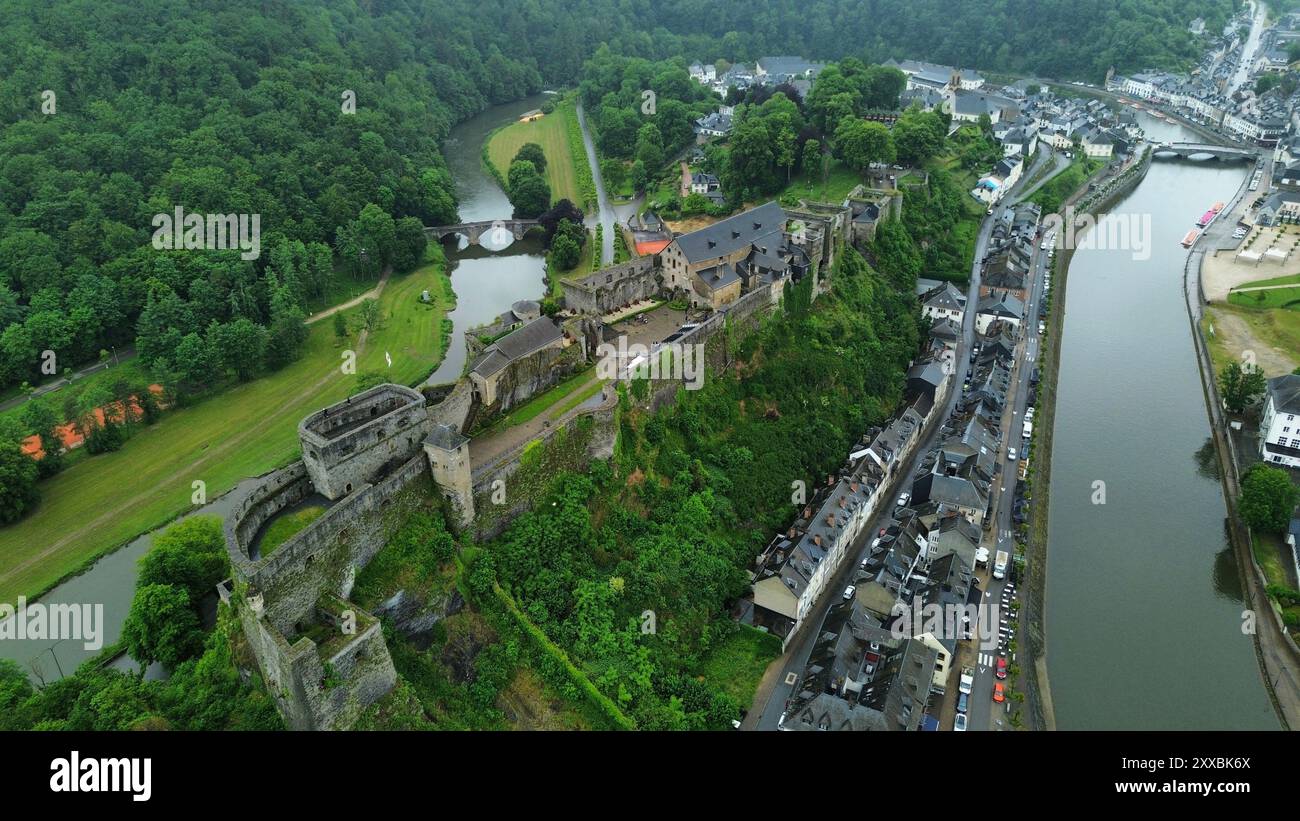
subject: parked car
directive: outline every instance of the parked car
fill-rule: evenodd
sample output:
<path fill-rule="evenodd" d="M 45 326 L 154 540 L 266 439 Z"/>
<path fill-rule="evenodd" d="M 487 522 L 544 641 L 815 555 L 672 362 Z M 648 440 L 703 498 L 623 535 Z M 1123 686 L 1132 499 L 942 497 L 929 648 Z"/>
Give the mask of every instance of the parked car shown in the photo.
<path fill-rule="evenodd" d="M 847 601 L 853 598 L 856 589 L 855 585 L 848 585 L 843 594 L 843 599 Z"/>
<path fill-rule="evenodd" d="M 910 493 L 904 492 L 897 498 L 896 506 L 900 508 L 906 506 L 910 499 Z"/>
<path fill-rule="evenodd" d="M 957 713 L 954 723 L 954 731 L 966 731 L 967 727 L 967 719 L 966 715 L 962 713 Z"/>
<path fill-rule="evenodd" d="M 994 702 L 1001 703 L 1005 701 L 1005 686 L 1000 682 L 995 682 L 992 698 Z"/>
<path fill-rule="evenodd" d="M 999 658 L 997 661 L 996 677 L 999 679 L 1007 679 L 1007 661 L 1003 658 Z"/>
<path fill-rule="evenodd" d="M 958 713 L 966 713 L 968 709 L 968 702 L 969 696 L 965 693 L 960 693 L 957 704 L 957 709 Z"/>

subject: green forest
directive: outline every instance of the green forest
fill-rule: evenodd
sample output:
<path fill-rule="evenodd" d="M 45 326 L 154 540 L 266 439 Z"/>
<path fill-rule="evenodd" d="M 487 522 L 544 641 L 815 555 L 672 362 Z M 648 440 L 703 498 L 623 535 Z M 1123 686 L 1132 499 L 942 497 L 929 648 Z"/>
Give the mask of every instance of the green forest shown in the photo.
<path fill-rule="evenodd" d="M 1225 0 L 1001 3 L 814 0 L 752 4 L 695 0 L 590 0 L 577 15 L 573 2 L 424 2 L 279 4 L 187 1 L 161 6 L 117 0 L 62 0 L 41 5 L 4 0 L 0 4 L 7 45 L 0 61 L 0 387 L 39 381 L 140 339 L 139 353 L 158 376 L 192 389 L 227 377 L 244 379 L 293 359 L 307 308 L 328 300 L 335 277 L 376 278 L 386 267 L 408 268 L 420 259 L 419 226 L 455 219 L 454 188 L 438 150 L 452 125 L 491 105 L 551 87 L 582 85 L 606 154 L 646 169 L 690 140 L 690 120 L 705 108 L 704 93 L 682 71 L 687 60 L 753 60 L 766 54 L 797 54 L 820 59 L 920 57 L 991 69 L 1098 78 L 1105 69 L 1179 64 L 1197 53 L 1184 21 L 1202 15 L 1214 31 L 1231 9 Z M 262 254 L 251 261 L 231 251 L 160 252 L 151 247 L 152 218 L 180 206 L 194 214 L 260 214 Z M 770 189 L 805 158 L 784 148 L 768 162 L 763 149 L 750 165 L 754 191 Z M 652 123 L 631 115 L 647 88 L 659 94 Z M 736 134 L 741 145 L 768 130 L 756 122 Z M 825 110 L 813 110 L 811 122 L 829 132 Z M 42 352 L 57 354 L 52 372 Z"/>

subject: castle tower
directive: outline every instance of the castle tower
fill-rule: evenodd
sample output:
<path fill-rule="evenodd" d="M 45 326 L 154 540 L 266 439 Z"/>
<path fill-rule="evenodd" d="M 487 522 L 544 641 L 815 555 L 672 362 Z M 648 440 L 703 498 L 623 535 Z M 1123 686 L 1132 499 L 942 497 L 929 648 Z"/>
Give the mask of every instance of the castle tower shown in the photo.
<path fill-rule="evenodd" d="M 433 477 L 440 490 L 451 503 L 457 517 L 456 525 L 460 528 L 467 527 L 475 518 L 468 439 L 451 426 L 444 424 L 436 424 L 423 444 L 430 463 Z"/>

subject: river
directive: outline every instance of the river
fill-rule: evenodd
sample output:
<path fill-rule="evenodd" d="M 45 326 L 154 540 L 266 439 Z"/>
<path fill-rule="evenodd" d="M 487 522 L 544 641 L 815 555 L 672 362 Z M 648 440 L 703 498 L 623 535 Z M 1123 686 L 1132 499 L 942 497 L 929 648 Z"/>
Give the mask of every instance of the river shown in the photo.
<path fill-rule="evenodd" d="M 1067 730 L 1144 729 L 1279 729 L 1279 723 L 1264 688 L 1251 637 L 1243 634 L 1240 573 L 1223 529 L 1226 510 L 1219 483 L 1196 459 L 1211 435 L 1181 286 L 1187 251 L 1178 243 L 1200 214 L 1217 201 L 1231 201 L 1247 172 L 1243 166 L 1156 161 L 1136 190 L 1112 209 L 1138 227 L 1149 217 L 1149 260 L 1130 250 L 1078 249 L 1069 270 L 1053 441 L 1046 616 L 1048 673 L 1057 728 Z M 1149 140 L 1200 141 L 1189 130 L 1140 115 Z M 1096 482 L 1104 482 L 1104 504 L 1095 504 Z"/>
<path fill-rule="evenodd" d="M 449 270 L 458 305 L 449 315 L 454 327 L 447 356 L 426 383 L 434 385 L 457 380 L 467 363 L 463 331 L 494 319 L 520 299 L 541 299 L 545 291 L 545 262 L 540 240 L 531 237 L 494 252 L 473 245 L 448 252 Z M 516 120 L 521 113 L 540 106 L 545 94 L 491 108 L 452 129 L 443 151 L 456 184 L 461 221 L 468 222 L 511 218 L 512 208 L 505 194 L 481 164 L 482 143 L 493 129 Z M 58 585 L 38 600 L 41 604 L 70 603 L 103 603 L 102 647 L 118 642 L 134 593 L 138 559 L 149 549 L 153 534 L 145 534 L 99 560 L 84 573 Z M 0 658 L 10 658 L 29 670 L 34 681 L 51 681 L 73 672 L 79 664 L 100 652 L 73 641 L 0 640 Z M 188 515 L 226 515 L 255 483 L 251 478 L 218 499 Z M 122 656 L 113 663 L 123 669 L 135 667 L 130 659 Z M 158 664 L 146 671 L 150 679 L 164 674 Z"/>

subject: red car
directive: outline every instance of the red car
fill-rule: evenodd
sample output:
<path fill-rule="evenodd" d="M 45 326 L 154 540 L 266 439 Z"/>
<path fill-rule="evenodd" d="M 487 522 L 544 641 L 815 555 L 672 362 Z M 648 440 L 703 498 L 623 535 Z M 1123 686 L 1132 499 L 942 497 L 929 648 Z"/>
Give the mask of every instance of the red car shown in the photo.
<path fill-rule="evenodd" d="M 996 677 L 999 679 L 1007 679 L 1007 662 L 1006 658 L 998 658 L 997 661 Z"/>
<path fill-rule="evenodd" d="M 1005 690 L 1004 685 L 1000 682 L 995 682 L 992 698 L 994 702 L 1001 703 L 1005 701 Z"/>

